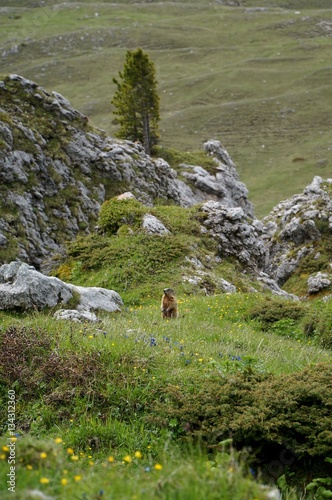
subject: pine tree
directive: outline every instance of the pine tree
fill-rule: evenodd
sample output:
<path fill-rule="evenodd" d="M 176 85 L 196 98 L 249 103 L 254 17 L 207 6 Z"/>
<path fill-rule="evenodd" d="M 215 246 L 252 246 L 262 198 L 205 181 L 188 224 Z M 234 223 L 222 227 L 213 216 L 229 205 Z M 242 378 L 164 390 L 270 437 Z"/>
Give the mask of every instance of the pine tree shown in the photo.
<path fill-rule="evenodd" d="M 143 145 L 146 152 L 150 154 L 152 146 L 158 142 L 159 134 L 158 128 L 159 114 L 159 97 L 157 93 L 157 84 L 154 64 L 150 60 L 148 55 L 140 48 L 133 51 L 127 51 L 123 71 L 119 73 L 119 80 L 114 78 L 113 81 L 117 87 L 116 92 L 111 102 L 115 107 L 116 122 L 120 125 L 120 129 L 116 134 L 117 137 L 134 141 L 139 140 Z"/>

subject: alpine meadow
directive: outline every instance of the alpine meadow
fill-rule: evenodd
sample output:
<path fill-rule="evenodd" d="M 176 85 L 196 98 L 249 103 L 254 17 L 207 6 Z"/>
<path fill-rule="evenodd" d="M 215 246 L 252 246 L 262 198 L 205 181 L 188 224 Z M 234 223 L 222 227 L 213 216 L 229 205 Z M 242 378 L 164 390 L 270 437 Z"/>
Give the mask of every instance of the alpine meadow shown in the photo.
<path fill-rule="evenodd" d="M 332 0 L 248 0 L 112 1 L 0 0 L 0 416 L 0 498 L 6 500 L 321 500 L 332 497 L 332 96 L 331 92 Z"/>

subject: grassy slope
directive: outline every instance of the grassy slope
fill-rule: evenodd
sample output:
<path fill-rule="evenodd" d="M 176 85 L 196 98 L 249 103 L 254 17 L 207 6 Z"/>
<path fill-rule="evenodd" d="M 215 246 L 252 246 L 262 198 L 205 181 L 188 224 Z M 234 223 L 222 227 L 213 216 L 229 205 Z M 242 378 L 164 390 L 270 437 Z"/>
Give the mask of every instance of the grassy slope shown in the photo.
<path fill-rule="evenodd" d="M 99 225 L 109 234 L 88 236 L 70 244 L 68 257 L 57 270 L 61 278 L 79 285 L 114 287 L 124 299 L 125 307 L 121 314 L 101 314 L 98 324 L 76 324 L 54 320 L 53 311 L 22 314 L 1 312 L 0 377 L 0 429 L 0 473 L 3 478 L 8 471 L 7 389 L 16 390 L 15 424 L 18 435 L 16 454 L 17 498 L 26 500 L 28 488 L 38 488 L 60 500 L 105 498 L 218 499 L 223 490 L 223 500 L 266 500 L 266 496 L 253 479 L 237 454 L 219 443 L 232 435 L 238 449 L 250 448 L 251 462 L 259 471 L 258 480 L 273 483 L 280 474 L 294 470 L 298 493 L 284 492 L 285 500 L 299 499 L 308 480 L 325 471 L 324 461 L 331 439 L 329 406 L 332 356 L 328 321 L 326 337 L 319 334 L 319 322 L 326 317 L 331 322 L 331 302 L 297 303 L 251 291 L 250 273 L 242 274 L 239 266 L 232 259 L 213 264 L 216 249 L 208 237 L 198 239 L 199 226 L 191 211 L 175 207 L 160 207 L 151 210 L 172 230 L 172 236 L 159 237 L 143 235 L 138 222 L 143 213 L 136 204 L 112 201 L 103 205 Z M 187 264 L 186 256 L 199 258 L 212 275 L 203 286 L 212 287 L 217 274 L 237 284 L 238 293 L 206 296 L 196 285 L 180 284 L 186 274 L 200 275 Z M 180 317 L 173 321 L 163 321 L 160 316 L 160 291 L 169 282 L 177 289 Z M 274 465 L 287 449 L 300 461 L 291 463 L 272 474 Z M 127 224 L 117 227 L 130 212 L 133 234 L 129 233 Z M 11 498 L 1 484 L 0 498 Z M 258 392 L 250 402 L 251 391 Z"/>
<path fill-rule="evenodd" d="M 163 391 L 169 387 L 183 395 L 194 392 L 217 376 L 220 380 L 240 374 L 250 366 L 259 373 L 291 374 L 319 363 L 331 363 L 331 352 L 322 349 L 311 339 L 306 338 L 293 328 L 287 338 L 272 332 L 262 333 L 259 323 L 248 320 L 248 312 L 263 299 L 259 294 L 238 294 L 210 297 L 179 297 L 181 316 L 177 322 L 165 322 L 160 319 L 159 301 L 155 296 L 123 314 L 105 315 L 99 325 L 79 325 L 57 322 L 46 313 L 25 316 L 0 313 L 3 327 L 32 328 L 35 345 L 40 338 L 51 338 L 51 349 L 59 361 L 44 365 L 48 350 L 44 343 L 43 351 L 31 350 L 40 358 L 35 369 L 33 358 L 25 365 L 19 337 L 16 333 L 16 352 L 23 377 L 14 385 L 17 399 L 16 423 L 19 434 L 30 426 L 30 437 L 19 437 L 16 450 L 17 499 L 27 499 L 26 488 L 36 488 L 62 499 L 97 498 L 102 490 L 107 498 L 179 498 L 183 499 L 218 498 L 221 487 L 225 500 L 265 500 L 265 496 L 249 478 L 243 479 L 240 464 L 220 447 L 210 454 L 194 446 L 191 450 L 177 444 L 178 422 L 172 418 L 165 429 L 147 423 L 147 415 L 158 415 L 155 406 L 164 400 Z M 272 451 L 262 469 L 265 476 L 280 455 Z M 3 478 L 8 468 L 6 452 L 0 455 L 0 471 Z M 1 498 L 12 498 L 1 484 Z M 289 500 L 301 497 L 289 492 L 284 498 Z M 128 454 L 133 462 L 128 465 L 123 459 Z M 42 372 L 48 372 L 49 381 L 45 383 Z M 142 453 L 142 458 L 135 459 L 135 451 Z M 9 443 L 3 437 L 0 447 Z M 56 445 L 52 441 L 59 438 L 63 441 Z M 154 469 L 156 464 L 163 465 L 161 470 Z M 46 337 L 37 332 L 46 331 Z M 29 359 L 27 347 L 24 356 Z M 3 404 L 1 420 L 5 414 Z M 50 483 L 41 483 L 46 478 Z M 152 336 L 156 344 L 151 345 Z"/>
<path fill-rule="evenodd" d="M 301 190 L 316 174 L 327 178 L 332 156 L 330 107 L 332 103 L 329 90 L 331 71 L 329 55 L 331 50 L 330 7 L 327 2 L 296 1 L 270 1 L 268 8 L 263 1 L 242 1 L 243 8 L 204 2 L 95 3 L 88 2 L 58 4 L 49 0 L 40 9 L 28 1 L 7 2 L 11 8 L 0 19 L 2 35 L 1 51 L 8 51 L 0 66 L 1 73 L 19 73 L 63 94 L 79 109 L 88 115 L 94 124 L 113 134 L 115 130 L 110 103 L 114 90 L 111 80 L 122 67 L 126 50 L 140 46 L 149 53 L 156 66 L 161 98 L 161 121 L 162 143 L 183 150 L 199 149 L 206 138 L 220 139 L 237 164 L 242 179 L 247 185 L 258 216 L 264 215 L 278 202 Z M 254 6 L 264 6 L 263 10 L 246 10 Z"/>

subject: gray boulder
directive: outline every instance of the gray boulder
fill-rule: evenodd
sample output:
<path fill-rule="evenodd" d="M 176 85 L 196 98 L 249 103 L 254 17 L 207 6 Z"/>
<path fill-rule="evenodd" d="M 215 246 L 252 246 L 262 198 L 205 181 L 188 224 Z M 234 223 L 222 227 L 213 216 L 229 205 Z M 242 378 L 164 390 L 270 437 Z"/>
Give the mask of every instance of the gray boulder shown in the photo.
<path fill-rule="evenodd" d="M 319 292 L 322 290 L 330 287 L 332 282 L 331 279 L 332 277 L 328 273 L 318 272 L 316 274 L 309 276 L 307 283 L 308 283 L 308 293 L 310 294 L 314 294 Z"/>
<path fill-rule="evenodd" d="M 98 319 L 95 313 L 88 311 L 82 311 L 72 310 L 60 309 L 54 313 L 54 318 L 58 320 L 67 320 L 81 323 L 88 322 L 98 322 Z"/>
<path fill-rule="evenodd" d="M 69 286 L 73 292 L 79 293 L 80 298 L 80 302 L 77 307 L 77 310 L 82 311 L 91 311 L 101 310 L 109 312 L 117 312 L 121 311 L 121 307 L 123 306 L 123 302 L 120 296 L 117 292 L 103 288 L 97 287 L 87 287 L 75 286 L 70 284 Z"/>
<path fill-rule="evenodd" d="M 55 277 L 48 277 L 37 271 L 34 267 L 20 262 L 14 261 L 9 264 L 5 264 L 0 267 L 0 310 L 26 309 L 24 310 L 50 308 L 60 305 L 65 305 L 72 299 L 79 298 L 77 310 L 81 311 L 100 310 L 111 312 L 121 311 L 123 304 L 121 297 L 114 291 L 101 288 L 89 287 L 81 287 L 65 283 Z"/>
<path fill-rule="evenodd" d="M 11 262 L 0 267 L 0 309 L 4 310 L 21 309 L 42 309 L 47 307 L 51 308 L 59 304 L 66 304 L 73 296 L 71 288 L 56 277 L 47 277 L 38 272 L 31 266 L 18 262 Z"/>
<path fill-rule="evenodd" d="M 159 236 L 170 234 L 170 232 L 164 225 L 161 221 L 151 214 L 145 214 L 143 220 L 142 225 L 143 229 L 148 233 L 146 234 L 155 235 L 161 235 Z"/>

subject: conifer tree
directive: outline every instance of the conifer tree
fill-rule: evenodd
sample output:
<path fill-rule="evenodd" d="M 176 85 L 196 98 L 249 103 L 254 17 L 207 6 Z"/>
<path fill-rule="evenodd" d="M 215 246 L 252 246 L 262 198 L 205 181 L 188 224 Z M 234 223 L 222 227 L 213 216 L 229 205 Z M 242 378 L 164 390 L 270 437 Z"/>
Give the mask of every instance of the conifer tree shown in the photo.
<path fill-rule="evenodd" d="M 123 71 L 119 73 L 119 79 L 112 79 L 118 88 L 111 102 L 115 107 L 116 122 L 120 125 L 120 129 L 116 134 L 117 137 L 134 141 L 139 140 L 143 145 L 146 152 L 150 154 L 152 146 L 158 142 L 159 133 L 158 129 L 159 115 L 159 97 L 157 93 L 157 84 L 154 64 L 150 60 L 148 55 L 140 48 L 133 51 L 127 51 Z"/>

